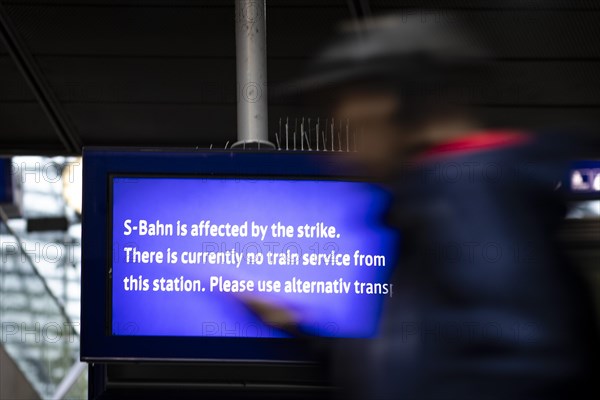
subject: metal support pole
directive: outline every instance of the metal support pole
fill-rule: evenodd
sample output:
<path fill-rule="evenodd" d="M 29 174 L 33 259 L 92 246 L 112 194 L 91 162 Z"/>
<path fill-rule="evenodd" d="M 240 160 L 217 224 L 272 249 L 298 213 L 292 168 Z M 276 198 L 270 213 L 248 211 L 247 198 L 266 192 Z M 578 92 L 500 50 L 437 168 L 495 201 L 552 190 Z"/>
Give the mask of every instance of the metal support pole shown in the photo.
<path fill-rule="evenodd" d="M 237 87 L 237 135 L 238 141 L 231 147 L 275 147 L 268 139 L 267 83 L 266 22 L 266 7 L 265 0 L 235 0 Z"/>

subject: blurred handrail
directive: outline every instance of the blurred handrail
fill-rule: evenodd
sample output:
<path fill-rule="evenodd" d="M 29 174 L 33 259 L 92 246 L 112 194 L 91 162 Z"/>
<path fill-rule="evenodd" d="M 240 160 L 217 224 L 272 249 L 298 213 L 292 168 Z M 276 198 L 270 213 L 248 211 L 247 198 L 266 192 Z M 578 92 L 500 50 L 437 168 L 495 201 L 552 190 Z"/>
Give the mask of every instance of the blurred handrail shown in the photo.
<path fill-rule="evenodd" d="M 52 400 L 62 400 L 73 386 L 87 367 L 87 363 L 76 361 L 69 370 L 55 391 L 53 395 Z"/>

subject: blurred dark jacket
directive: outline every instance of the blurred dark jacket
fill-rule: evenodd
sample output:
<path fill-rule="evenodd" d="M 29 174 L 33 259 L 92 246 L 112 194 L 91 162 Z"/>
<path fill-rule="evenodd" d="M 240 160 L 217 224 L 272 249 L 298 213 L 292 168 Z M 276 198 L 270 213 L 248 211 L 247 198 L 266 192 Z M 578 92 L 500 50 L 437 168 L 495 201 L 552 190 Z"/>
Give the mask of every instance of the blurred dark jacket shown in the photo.
<path fill-rule="evenodd" d="M 387 305 L 379 339 L 369 342 L 345 343 L 337 354 L 338 375 L 347 394 L 359 398 L 429 399 L 544 399 L 592 398 L 593 380 L 597 372 L 598 332 L 589 289 L 565 256 L 555 234 L 565 215 L 564 191 L 557 185 L 567 171 L 569 158 L 578 151 L 577 142 L 564 134 L 533 135 L 514 131 L 479 133 L 434 147 L 406 165 L 394 187 L 395 201 L 389 215 L 389 223 L 402 233 L 401 258 L 394 277 L 394 296 Z"/>

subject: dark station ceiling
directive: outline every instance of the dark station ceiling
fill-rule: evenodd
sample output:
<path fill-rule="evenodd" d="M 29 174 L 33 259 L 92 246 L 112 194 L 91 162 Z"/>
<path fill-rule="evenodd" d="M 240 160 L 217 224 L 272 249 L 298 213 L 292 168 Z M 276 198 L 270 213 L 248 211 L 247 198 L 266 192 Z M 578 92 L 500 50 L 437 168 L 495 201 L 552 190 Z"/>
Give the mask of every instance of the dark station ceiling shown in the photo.
<path fill-rule="evenodd" d="M 235 35 L 234 0 L 0 0 L 0 154 L 77 154 L 83 146 L 101 145 L 221 147 L 236 137 Z M 304 66 L 330 36 L 340 21 L 393 12 L 409 12 L 416 8 L 429 9 L 434 19 L 448 9 L 469 16 L 481 40 L 493 47 L 496 64 L 504 81 L 498 88 L 482 94 L 479 105 L 499 124 L 522 124 L 534 127 L 557 125 L 594 125 L 600 121 L 600 2 L 577 0 L 568 1 L 414 0 L 383 1 L 379 0 L 267 0 L 267 35 L 269 88 L 275 87 L 300 74 Z M 269 135 L 277 131 L 279 118 L 318 117 L 319 111 L 293 102 L 283 103 L 274 100 L 269 102 Z"/>

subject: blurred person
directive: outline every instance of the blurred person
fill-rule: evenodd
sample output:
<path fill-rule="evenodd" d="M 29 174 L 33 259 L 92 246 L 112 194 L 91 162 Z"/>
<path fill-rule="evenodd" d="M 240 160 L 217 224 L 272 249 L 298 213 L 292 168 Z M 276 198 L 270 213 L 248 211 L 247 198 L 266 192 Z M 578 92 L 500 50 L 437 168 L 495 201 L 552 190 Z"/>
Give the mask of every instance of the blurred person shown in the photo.
<path fill-rule="evenodd" d="M 564 199 L 558 185 L 570 160 L 585 144 L 571 135 L 529 132 L 522 129 L 492 129 L 472 105 L 479 91 L 496 82 L 485 50 L 474 45 L 464 24 L 457 18 L 425 22 L 417 14 L 413 16 L 390 16 L 367 21 L 357 29 L 346 29 L 315 59 L 306 76 L 293 85 L 295 90 L 311 93 L 312 98 L 331 105 L 335 119 L 349 119 L 359 132 L 359 151 L 351 155 L 394 193 L 394 201 L 385 218 L 389 224 L 401 232 L 400 261 L 394 273 L 394 296 L 387 302 L 378 337 L 372 340 L 339 340 L 334 347 L 332 361 L 337 383 L 341 384 L 343 397 L 368 399 L 539 399 L 592 398 L 598 351 L 598 331 L 589 290 L 574 266 L 569 263 L 554 235 L 565 214 Z M 265 303 L 250 304 L 258 313 L 298 331 L 292 315 Z"/>

